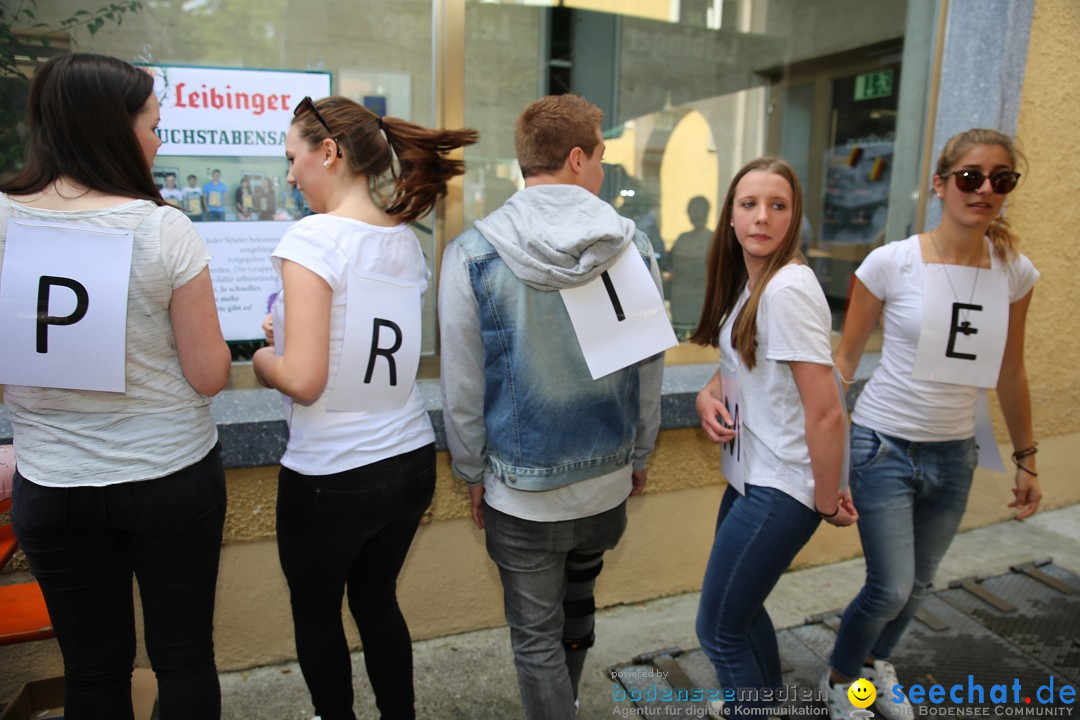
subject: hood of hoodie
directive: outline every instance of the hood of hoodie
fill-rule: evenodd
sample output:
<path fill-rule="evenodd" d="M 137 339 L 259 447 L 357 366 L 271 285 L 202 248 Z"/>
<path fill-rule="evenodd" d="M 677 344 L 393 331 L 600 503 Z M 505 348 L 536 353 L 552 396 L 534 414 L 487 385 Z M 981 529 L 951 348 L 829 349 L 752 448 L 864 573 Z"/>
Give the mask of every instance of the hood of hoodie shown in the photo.
<path fill-rule="evenodd" d="M 634 222 L 618 214 L 613 207 L 578 185 L 536 185 L 517 192 L 501 207 L 482 220 L 475 222 L 475 226 L 494 247 L 515 276 L 534 289 L 552 291 L 583 285 L 611 267 L 628 244 L 632 243 L 636 230 Z"/>

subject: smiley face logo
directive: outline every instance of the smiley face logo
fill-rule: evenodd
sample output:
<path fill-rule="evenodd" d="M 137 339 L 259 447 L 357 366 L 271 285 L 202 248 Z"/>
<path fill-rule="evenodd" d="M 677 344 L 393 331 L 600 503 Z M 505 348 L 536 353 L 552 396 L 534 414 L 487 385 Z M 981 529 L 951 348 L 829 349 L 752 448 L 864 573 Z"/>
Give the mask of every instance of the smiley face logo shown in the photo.
<path fill-rule="evenodd" d="M 873 684 L 864 678 L 860 678 L 849 686 L 848 693 L 848 698 L 853 705 L 858 708 L 866 708 L 870 706 L 876 698 L 876 690 Z"/>

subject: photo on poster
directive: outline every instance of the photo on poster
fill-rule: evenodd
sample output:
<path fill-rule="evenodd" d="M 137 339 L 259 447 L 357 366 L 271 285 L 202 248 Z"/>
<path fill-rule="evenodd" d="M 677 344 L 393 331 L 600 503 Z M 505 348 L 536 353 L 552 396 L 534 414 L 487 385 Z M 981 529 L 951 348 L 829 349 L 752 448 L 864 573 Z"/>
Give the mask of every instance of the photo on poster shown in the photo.
<path fill-rule="evenodd" d="M 261 340 L 261 323 L 279 283 L 269 257 L 291 223 L 311 213 L 299 188 L 287 181 L 288 167 L 284 154 L 284 141 L 296 106 L 305 96 L 320 98 L 331 95 L 332 75 L 324 72 L 290 71 L 152 65 L 145 68 L 155 76 L 155 90 L 161 103 L 161 121 L 156 131 L 162 143 L 152 171 L 163 198 L 193 220 L 212 257 L 210 268 L 221 325 L 227 341 Z"/>

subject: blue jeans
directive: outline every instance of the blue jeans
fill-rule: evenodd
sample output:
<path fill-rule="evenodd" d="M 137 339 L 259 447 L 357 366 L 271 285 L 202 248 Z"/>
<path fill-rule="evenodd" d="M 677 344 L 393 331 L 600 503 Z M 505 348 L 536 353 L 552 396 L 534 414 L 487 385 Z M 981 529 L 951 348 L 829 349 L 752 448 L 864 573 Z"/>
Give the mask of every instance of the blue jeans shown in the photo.
<path fill-rule="evenodd" d="M 433 499 L 436 472 L 434 444 L 344 472 L 321 476 L 305 476 L 283 467 L 278 480 L 277 537 L 280 562 L 289 586 L 298 660 L 317 713 L 324 720 L 355 720 L 351 659 L 342 621 L 342 599 L 347 587 L 349 608 L 359 630 L 366 668 L 381 717 L 396 720 L 415 718 L 411 636 L 396 599 L 396 581 L 423 515 Z"/>
<path fill-rule="evenodd" d="M 566 720 L 575 716 L 575 699 L 587 648 L 592 645 L 594 612 L 593 589 L 602 565 L 602 553 L 615 547 L 626 526 L 626 501 L 614 509 L 592 516 L 569 521 L 539 522 L 517 518 L 485 505 L 486 544 L 489 555 L 498 567 L 504 591 L 504 610 L 511 633 L 511 641 L 526 720 Z"/>
<path fill-rule="evenodd" d="M 53 487 L 38 485 L 15 473 L 11 524 L 42 590 L 64 659 L 67 719 L 129 720 L 133 717 L 130 682 L 136 647 L 132 576 L 137 579 L 142 602 L 147 653 L 158 679 L 161 720 L 220 717 L 220 693 L 213 649 L 213 611 L 226 502 L 225 482 L 219 445 L 199 462 L 163 478 L 98 487 Z"/>
<path fill-rule="evenodd" d="M 890 436 L 853 424 L 851 430 L 851 492 L 860 517 L 858 526 L 867 568 L 865 585 L 845 611 L 830 662 L 833 669 L 844 677 L 857 678 L 867 657 L 887 660 L 921 603 L 929 593 L 936 570 L 956 534 L 965 510 L 977 459 L 975 439 L 939 442 L 913 442 Z"/>
<path fill-rule="evenodd" d="M 763 603 L 793 559 L 817 529 L 820 519 L 816 513 L 780 490 L 747 484 L 745 497 L 729 486 L 720 505 L 714 542 L 705 574 L 696 625 L 697 634 L 703 650 L 716 669 L 719 685 L 722 689 L 777 690 L 782 686 L 781 667 L 776 632 Z M 758 701 L 751 695 L 743 700 L 725 703 L 732 708 L 761 708 L 778 704 Z"/>

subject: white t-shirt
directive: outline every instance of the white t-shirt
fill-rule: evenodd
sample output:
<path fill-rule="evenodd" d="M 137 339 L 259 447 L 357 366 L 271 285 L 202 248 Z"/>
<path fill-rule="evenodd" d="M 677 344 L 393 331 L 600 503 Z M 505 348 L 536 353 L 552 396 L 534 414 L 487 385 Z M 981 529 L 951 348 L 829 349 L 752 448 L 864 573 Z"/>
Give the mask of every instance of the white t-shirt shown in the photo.
<path fill-rule="evenodd" d="M 489 472 L 485 471 L 485 503 L 506 514 L 536 522 L 557 522 L 589 517 L 613 509 L 626 500 L 632 489 L 632 465 L 628 464 L 607 474 L 547 491 L 524 491 L 511 488 Z"/>
<path fill-rule="evenodd" d="M 287 448 L 280 464 L 303 475 L 325 475 L 357 468 L 420 448 L 435 441 L 434 431 L 414 379 L 408 400 L 402 408 L 386 412 L 328 411 L 327 402 L 339 372 L 345 329 L 349 269 L 416 284 L 416 292 L 422 296 L 428 285 L 429 272 L 418 239 L 407 226 L 382 227 L 347 218 L 321 214 L 302 219 L 288 230 L 273 253 L 272 260 L 280 275 L 282 259 L 296 262 L 325 280 L 333 291 L 331 315 L 329 371 L 326 388 L 317 401 L 307 407 L 284 397 L 284 409 L 290 432 Z M 284 333 L 284 304 L 289 301 L 280 294 L 274 308 L 275 333 Z"/>
<path fill-rule="evenodd" d="M 719 339 L 722 363 L 736 370 L 742 402 L 741 413 L 742 440 L 746 484 L 779 489 L 809 508 L 814 509 L 814 479 L 805 431 L 805 415 L 800 395 L 788 363 L 793 361 L 814 363 L 833 367 L 831 352 L 831 318 L 828 304 L 813 271 L 807 265 L 789 264 L 776 273 L 765 288 L 757 313 L 757 348 L 755 368 L 748 370 L 731 345 L 731 330 L 734 319 L 750 295 L 745 287 L 735 308 L 722 325 Z"/>
<path fill-rule="evenodd" d="M 917 442 L 931 442 L 966 439 L 975 435 L 974 405 L 977 395 L 976 387 L 916 379 L 912 376 L 923 319 L 924 264 L 918 235 L 902 241 L 889 243 L 872 251 L 856 271 L 856 275 L 873 296 L 884 302 L 884 334 L 881 361 L 857 401 L 852 417 L 853 422 L 885 434 Z M 1008 280 L 1010 303 L 1021 300 L 1032 288 L 1040 275 L 1027 257 L 1017 252 L 1004 266 Z M 1003 266 L 990 247 L 990 240 L 986 239 L 992 270 L 1001 270 Z"/>
<path fill-rule="evenodd" d="M 209 411 L 210 400 L 192 388 L 181 371 L 169 313 L 173 290 L 187 284 L 207 266 L 210 256 L 190 220 L 177 209 L 139 200 L 108 208 L 82 211 L 52 211 L 23 206 L 0 193 L 0 267 L 6 238 L 8 218 L 13 217 L 133 230 L 134 242 L 127 307 L 125 392 L 119 393 L 7 385 L 3 395 L 11 416 L 20 474 L 33 482 L 48 486 L 101 486 L 166 476 L 201 460 L 217 443 L 217 430 Z"/>

